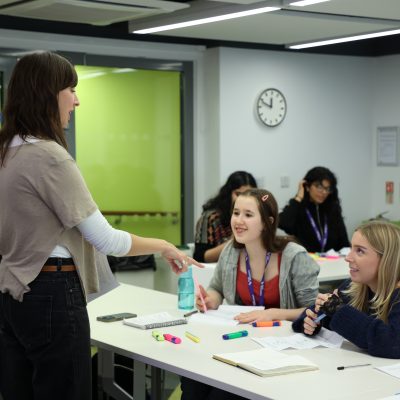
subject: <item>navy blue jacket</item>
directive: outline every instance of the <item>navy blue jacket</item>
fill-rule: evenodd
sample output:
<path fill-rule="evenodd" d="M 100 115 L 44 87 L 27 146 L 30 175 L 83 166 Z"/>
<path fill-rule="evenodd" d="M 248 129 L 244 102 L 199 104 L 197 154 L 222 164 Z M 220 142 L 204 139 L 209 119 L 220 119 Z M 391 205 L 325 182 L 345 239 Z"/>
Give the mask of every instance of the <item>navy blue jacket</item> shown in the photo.
<path fill-rule="evenodd" d="M 331 317 L 325 317 L 321 322 L 322 326 L 336 332 L 359 347 L 366 350 L 370 355 L 380 357 L 387 358 L 400 359 L 400 289 L 396 289 L 391 298 L 391 310 L 388 317 L 388 322 L 386 323 L 372 315 L 371 312 L 367 313 L 362 312 L 347 304 L 343 306 Z M 303 321 L 306 316 L 305 310 L 300 317 L 292 323 L 292 327 L 295 332 L 303 332 Z M 349 285 L 351 281 L 347 280 L 339 287 L 339 291 L 346 289 Z M 345 304 L 349 301 L 348 297 L 344 297 Z M 309 308 L 313 310 L 314 306 Z"/>

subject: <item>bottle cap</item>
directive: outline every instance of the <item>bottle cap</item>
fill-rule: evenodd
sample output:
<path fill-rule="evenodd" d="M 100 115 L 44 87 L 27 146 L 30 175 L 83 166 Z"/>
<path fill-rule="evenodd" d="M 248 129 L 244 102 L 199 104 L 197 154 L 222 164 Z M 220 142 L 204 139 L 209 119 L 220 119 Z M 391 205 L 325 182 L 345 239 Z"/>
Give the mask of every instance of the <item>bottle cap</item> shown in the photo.
<path fill-rule="evenodd" d="M 192 265 L 188 266 L 188 270 L 187 271 L 180 274 L 179 277 L 180 278 L 192 278 L 192 266 L 190 266 Z"/>

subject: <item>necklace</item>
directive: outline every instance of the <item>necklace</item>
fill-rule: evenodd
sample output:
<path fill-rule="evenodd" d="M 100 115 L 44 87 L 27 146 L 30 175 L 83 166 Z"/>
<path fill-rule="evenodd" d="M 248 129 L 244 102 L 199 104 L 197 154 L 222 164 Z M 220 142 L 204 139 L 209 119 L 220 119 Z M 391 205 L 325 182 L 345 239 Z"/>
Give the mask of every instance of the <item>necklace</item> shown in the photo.
<path fill-rule="evenodd" d="M 249 290 L 253 306 L 257 306 L 257 303 L 255 295 L 254 290 L 251 273 L 251 268 L 248 254 L 246 250 L 247 249 L 244 249 L 246 266 L 247 280 Z M 260 282 L 259 303 L 258 305 L 263 306 L 264 306 L 264 299 L 265 277 L 265 271 L 269 263 L 272 253 L 270 252 L 266 252 L 266 257 L 264 273 Z"/>

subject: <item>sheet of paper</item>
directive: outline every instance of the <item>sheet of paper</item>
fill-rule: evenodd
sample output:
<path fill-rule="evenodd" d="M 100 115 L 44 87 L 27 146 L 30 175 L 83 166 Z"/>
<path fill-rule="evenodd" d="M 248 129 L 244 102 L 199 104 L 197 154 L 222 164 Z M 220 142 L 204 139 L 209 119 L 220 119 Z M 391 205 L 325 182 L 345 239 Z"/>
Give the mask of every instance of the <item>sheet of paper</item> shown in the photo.
<path fill-rule="evenodd" d="M 213 315 L 212 316 L 211 310 L 204 313 L 198 313 L 191 316 L 190 319 L 189 323 L 196 322 L 204 323 L 214 325 L 226 325 L 233 326 L 238 325 L 238 321 L 224 317 L 220 317 Z"/>
<path fill-rule="evenodd" d="M 280 351 L 288 348 L 303 349 L 308 349 L 313 348 L 319 346 L 314 341 L 310 341 L 308 338 L 301 334 L 296 334 L 291 336 L 285 337 L 273 337 L 255 338 L 251 338 L 256 342 L 262 346 L 268 348 Z"/>
<path fill-rule="evenodd" d="M 332 331 L 322 328 L 321 332 L 314 337 L 308 337 L 300 333 L 284 337 L 271 337 L 271 336 L 260 338 L 251 338 L 256 342 L 262 346 L 268 348 L 280 351 L 288 348 L 301 349 L 309 349 L 320 346 L 331 348 L 340 348 L 343 342 L 343 337 Z"/>
<path fill-rule="evenodd" d="M 231 326 L 238 325 L 238 321 L 234 320 L 235 316 L 243 312 L 248 312 L 258 310 L 262 310 L 265 308 L 261 306 L 248 306 L 226 305 L 220 305 L 217 310 L 209 310 L 204 313 L 198 313 L 191 316 L 190 322 L 196 322 L 207 323 L 215 325 L 229 325 Z"/>
<path fill-rule="evenodd" d="M 397 378 L 400 378 L 400 363 L 396 363 L 398 364 L 387 365 L 389 366 L 374 367 L 377 369 L 388 374 Z"/>
<path fill-rule="evenodd" d="M 333 348 L 339 348 L 342 346 L 344 339 L 342 336 L 333 331 L 327 330 L 329 329 L 322 328 L 320 332 L 315 337 L 320 344 L 319 345 L 324 347 Z"/>
<path fill-rule="evenodd" d="M 260 310 L 264 310 L 264 306 L 249 306 L 233 305 L 229 305 L 223 304 L 219 306 L 217 311 L 221 313 L 223 313 L 227 315 L 231 315 L 235 316 L 241 313 L 243 313 Z"/>

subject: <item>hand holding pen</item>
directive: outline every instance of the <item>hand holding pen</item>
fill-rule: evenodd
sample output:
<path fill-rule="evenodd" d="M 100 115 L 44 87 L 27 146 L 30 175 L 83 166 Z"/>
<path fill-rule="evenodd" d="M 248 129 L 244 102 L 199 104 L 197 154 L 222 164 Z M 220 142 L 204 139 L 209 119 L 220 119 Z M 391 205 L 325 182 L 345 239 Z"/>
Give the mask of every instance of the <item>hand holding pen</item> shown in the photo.
<path fill-rule="evenodd" d="M 196 306 L 198 310 L 202 312 L 206 311 L 210 309 L 214 310 L 218 308 L 218 307 L 222 302 L 221 295 L 217 292 L 211 289 L 207 292 L 202 285 L 198 285 L 198 292 L 196 295 Z M 204 302 L 201 300 L 201 296 L 203 298 Z"/>
<path fill-rule="evenodd" d="M 312 310 L 307 308 L 306 313 L 306 317 L 303 324 L 304 333 L 311 336 L 314 335 L 318 322 L 316 324 L 315 320 L 318 318 L 318 314 Z"/>
<path fill-rule="evenodd" d="M 308 335 L 312 335 L 317 334 L 321 327 L 321 320 L 327 315 L 320 308 L 326 303 L 333 294 L 325 294 L 319 293 L 316 299 L 315 304 L 314 310 L 310 309 L 306 309 L 306 317 L 303 325 L 304 333 Z M 335 289 L 334 294 L 336 295 L 337 291 Z"/>
<path fill-rule="evenodd" d="M 196 282 L 195 281 L 197 290 L 196 293 L 196 307 L 202 312 L 206 312 L 208 308 L 211 308 L 210 303 L 210 298 L 207 292 L 202 285 L 200 285 Z"/>

